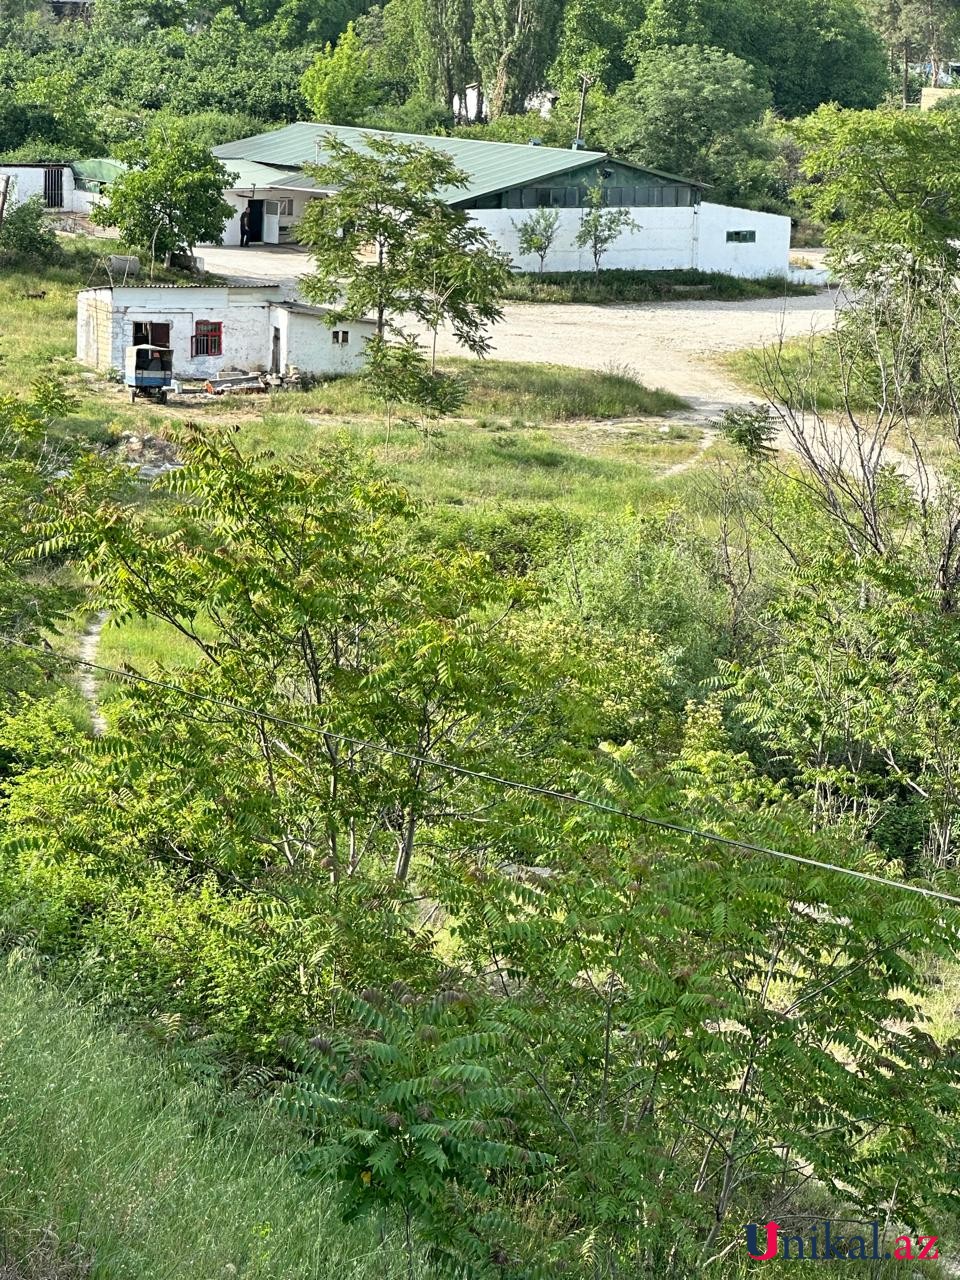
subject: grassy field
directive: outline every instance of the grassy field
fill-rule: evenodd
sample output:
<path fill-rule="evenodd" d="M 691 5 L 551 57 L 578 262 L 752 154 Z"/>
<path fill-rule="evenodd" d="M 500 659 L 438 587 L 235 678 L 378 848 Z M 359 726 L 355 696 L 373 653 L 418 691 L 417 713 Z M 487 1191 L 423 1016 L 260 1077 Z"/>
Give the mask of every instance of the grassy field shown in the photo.
<path fill-rule="evenodd" d="M 696 299 L 731 301 L 756 298 L 813 295 L 817 290 L 809 285 L 794 284 L 784 277 L 775 275 L 753 280 L 697 270 L 643 271 L 624 269 L 603 270 L 599 277 L 591 272 L 519 272 L 511 275 L 505 297 L 515 301 L 566 303 L 645 303 Z"/>
<path fill-rule="evenodd" d="M 468 396 L 459 416 L 469 419 L 497 418 L 530 423 L 564 422 L 580 419 L 656 416 L 685 408 L 684 400 L 666 391 L 648 389 L 627 369 L 585 370 L 555 365 L 493 360 L 446 359 L 440 366 L 463 377 Z M 359 377 L 346 377 L 325 382 L 307 393 L 279 392 L 269 397 L 272 412 L 298 411 L 339 416 L 382 416 L 382 407 Z M 251 397 L 240 397 L 238 408 L 251 405 Z"/>
<path fill-rule="evenodd" d="M 405 1256 L 389 1237 L 383 1244 L 376 1232 L 342 1227 L 322 1186 L 302 1180 L 293 1167 L 297 1148 L 294 1134 L 262 1103 L 224 1092 L 209 1059 L 194 1049 L 153 1050 L 123 1035 L 57 989 L 43 985 L 16 953 L 0 961 L 0 1091 L 3 1099 L 4 1135 L 0 1166 L 0 1273 L 28 1280 L 147 1280 L 228 1280 L 309 1280 L 341 1274 L 355 1280 L 399 1280 L 407 1275 Z"/>
<path fill-rule="evenodd" d="M 824 412 L 832 412 L 842 409 L 844 404 L 836 347 L 829 334 L 787 340 L 775 346 L 742 350 L 730 353 L 723 358 L 723 365 L 743 386 L 752 391 L 772 395 L 775 399 L 797 401 L 801 395 L 803 402 Z M 857 407 L 869 402 L 868 388 L 855 384 L 851 387 Z"/>

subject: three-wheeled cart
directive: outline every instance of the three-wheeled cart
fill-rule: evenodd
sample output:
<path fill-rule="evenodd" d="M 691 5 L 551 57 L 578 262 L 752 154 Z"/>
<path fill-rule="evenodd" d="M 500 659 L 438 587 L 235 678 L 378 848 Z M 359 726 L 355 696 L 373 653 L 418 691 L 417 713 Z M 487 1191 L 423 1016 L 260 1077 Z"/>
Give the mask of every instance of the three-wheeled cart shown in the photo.
<path fill-rule="evenodd" d="M 125 382 L 130 391 L 131 402 L 141 395 L 156 399 L 161 404 L 166 403 L 167 393 L 172 387 L 173 353 L 170 348 L 145 345 L 127 346 L 125 353 Z"/>

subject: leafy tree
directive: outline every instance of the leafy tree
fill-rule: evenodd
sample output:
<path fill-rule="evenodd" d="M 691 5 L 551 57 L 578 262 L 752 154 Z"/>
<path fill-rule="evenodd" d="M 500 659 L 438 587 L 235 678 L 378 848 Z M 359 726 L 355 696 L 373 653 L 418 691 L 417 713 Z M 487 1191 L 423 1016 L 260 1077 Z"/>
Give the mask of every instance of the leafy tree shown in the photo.
<path fill-rule="evenodd" d="M 493 250 L 485 233 L 462 210 L 451 207 L 442 193 L 461 187 L 466 179 L 444 152 L 371 135 L 356 150 L 333 137 L 326 139 L 327 162 L 307 169 L 321 187 L 333 189 L 330 197 L 310 204 L 299 226 L 300 240 L 312 251 L 318 271 L 301 283 L 306 297 L 335 307 L 339 315 L 355 318 L 372 312 L 380 337 L 402 314 L 412 314 L 434 329 L 449 322 L 458 341 L 479 356 L 489 348 L 488 327 L 499 318 L 498 297 L 506 268 L 501 255 Z M 372 249 L 373 262 L 360 256 Z"/>
<path fill-rule="evenodd" d="M 58 253 L 58 244 L 55 233 L 50 225 L 42 196 L 37 195 L 13 207 L 9 196 L 6 212 L 0 225 L 0 250 L 22 256 L 49 260 Z"/>
<path fill-rule="evenodd" d="M 755 70 L 740 58 L 719 49 L 683 45 L 642 53 L 637 61 L 635 78 L 617 89 L 604 116 L 603 133 L 606 147 L 638 162 L 715 185 L 717 198 L 758 203 L 769 201 L 779 173 L 778 152 L 763 122 L 772 98 Z"/>
<path fill-rule="evenodd" d="M 594 264 L 595 274 L 599 275 L 603 258 L 619 237 L 627 230 L 640 230 L 639 225 L 626 209 L 604 207 L 604 188 L 599 183 L 588 190 L 589 207 L 582 217 L 575 241 L 579 248 L 589 248 Z"/>
<path fill-rule="evenodd" d="M 561 0 L 474 0 L 474 24 L 472 42 L 490 118 L 495 120 L 502 114 L 522 111 L 529 96 L 542 88 L 554 48 L 562 12 Z"/>
<path fill-rule="evenodd" d="M 425 437 L 429 434 L 426 418 L 453 415 L 462 405 L 466 396 L 462 379 L 436 369 L 435 361 L 428 360 L 420 343 L 410 334 L 390 343 L 380 336 L 369 341 L 363 379 L 384 406 L 387 423 L 388 440 L 396 404 L 407 404 L 417 409 L 421 415 L 420 427 Z"/>
<path fill-rule="evenodd" d="M 787 116 L 806 114 L 825 101 L 853 107 L 874 107 L 882 98 L 888 79 L 885 55 L 857 0 L 722 0 L 651 0 L 642 25 L 628 45 L 634 56 L 667 45 L 697 45 L 720 48 L 743 59 L 769 77 L 775 106 Z"/>
<path fill-rule="evenodd" d="M 130 167 L 110 185 L 107 199 L 93 210 L 92 218 L 100 225 L 119 229 L 123 244 L 149 251 L 152 260 L 162 254 L 168 264 L 174 252 L 191 251 L 197 243 L 218 243 L 234 209 L 222 198 L 229 181 L 228 171 L 185 126 L 161 124 L 152 129 L 144 144 L 130 144 L 118 152 Z"/>
<path fill-rule="evenodd" d="M 422 1238 L 437 1262 L 458 1270 L 468 1260 L 471 1275 L 485 1271 L 492 1254 L 507 1257 L 502 1234 L 503 1224 L 489 1203 L 494 1197 L 493 1174 L 540 1167 L 544 1161 L 515 1141 L 526 1089 L 510 1066 L 511 1030 L 469 993 L 456 987 L 421 997 L 403 983 L 394 983 L 388 992 L 373 987 L 343 1002 L 340 1024 L 314 1036 L 302 1085 L 289 1089 L 289 1107 L 298 1118 L 309 1118 L 321 1142 L 307 1156 L 307 1168 L 314 1176 L 335 1177 L 340 1190 L 341 1212 L 346 1221 L 398 1211 L 404 1223 L 410 1270 L 413 1274 L 412 1235 Z"/>
<path fill-rule="evenodd" d="M 951 160 L 960 145 L 960 116 L 952 112 L 909 113 L 888 111 L 856 112 L 825 106 L 797 126 L 797 135 L 805 150 L 800 166 L 812 183 L 798 192 L 816 216 L 827 225 L 827 239 L 843 269 L 859 277 L 909 262 L 953 266 L 958 262 L 957 240 L 960 235 L 960 172 Z"/>
<path fill-rule="evenodd" d="M 960 9 L 955 0 L 866 0 L 865 8 L 872 22 L 890 49 L 891 59 L 901 65 L 920 58 L 930 66 L 930 84 L 937 84 L 944 65 L 960 46 Z"/>
<path fill-rule="evenodd" d="M 476 64 L 471 42 L 473 31 L 473 4 L 468 0 L 407 0 L 407 10 L 414 40 L 418 87 L 421 96 L 439 101 L 451 112 L 458 106 L 460 117 L 465 116 L 467 108 L 467 86 L 477 83 L 480 74 Z"/>
<path fill-rule="evenodd" d="M 520 253 L 525 256 L 535 254 L 539 261 L 539 274 L 543 272 L 545 259 L 554 243 L 558 231 L 560 215 L 558 211 L 544 208 L 535 211 L 519 223 L 514 222 L 513 226 L 518 231 L 518 242 Z"/>
<path fill-rule="evenodd" d="M 45 554 L 30 562 L 31 540 L 26 527 L 56 475 L 72 464 L 76 450 L 60 433 L 61 422 L 77 409 L 77 402 L 56 379 L 45 376 L 36 380 L 29 396 L 18 398 L 0 394 L 0 531 L 6 551 L 0 569 L 0 635 L 5 643 L 0 648 L 0 709 L 6 713 L 17 700 L 42 690 L 50 675 L 46 663 L 31 650 L 42 646 L 44 634 L 56 630 L 58 623 L 77 602 L 77 590 L 57 578 L 56 565 Z M 0 237 L 7 235 L 12 219 L 16 234 L 24 228 L 17 216 L 24 208 L 27 233 L 33 237 L 34 202 L 27 202 L 5 218 Z M 7 753 L 0 748 L 0 767 L 5 771 Z"/>
<path fill-rule="evenodd" d="M 645 11 L 643 0 L 617 0 L 613 3 L 599 5 L 593 0 L 568 0 L 564 7 L 556 54 L 550 73 L 551 84 L 558 88 L 565 105 L 580 95 L 583 76 L 611 91 L 632 75 L 631 68 L 626 55 L 627 38 L 641 25 Z"/>
<path fill-rule="evenodd" d="M 361 42 L 351 22 L 339 38 L 335 48 L 329 43 L 302 78 L 301 87 L 315 119 L 336 124 L 355 124 L 362 120 L 366 112 L 380 97 L 379 89 L 372 75 L 372 60 L 370 52 Z"/>

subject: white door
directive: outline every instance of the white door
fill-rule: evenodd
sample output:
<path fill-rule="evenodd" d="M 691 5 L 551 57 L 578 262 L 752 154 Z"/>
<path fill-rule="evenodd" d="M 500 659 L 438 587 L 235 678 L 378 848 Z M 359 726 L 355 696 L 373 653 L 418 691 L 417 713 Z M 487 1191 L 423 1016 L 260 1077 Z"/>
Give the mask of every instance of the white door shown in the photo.
<path fill-rule="evenodd" d="M 266 200 L 264 204 L 263 229 L 263 243 L 279 244 L 279 203 L 274 200 Z"/>

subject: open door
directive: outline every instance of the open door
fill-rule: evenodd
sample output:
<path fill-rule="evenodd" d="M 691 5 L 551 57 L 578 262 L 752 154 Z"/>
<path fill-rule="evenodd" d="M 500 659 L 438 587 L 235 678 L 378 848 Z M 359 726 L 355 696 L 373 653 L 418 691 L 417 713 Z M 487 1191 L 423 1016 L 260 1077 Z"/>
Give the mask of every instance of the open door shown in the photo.
<path fill-rule="evenodd" d="M 279 244 L 280 234 L 279 203 L 275 200 L 266 200 L 264 204 L 264 209 L 262 238 L 264 243 L 271 244 Z"/>
<path fill-rule="evenodd" d="M 270 373 L 277 375 L 281 373 L 281 333 L 279 327 L 273 327 L 272 334 L 272 343 Z"/>
<path fill-rule="evenodd" d="M 263 242 L 264 211 L 264 200 L 250 199 L 248 203 L 249 221 L 249 238 L 251 242 Z"/>

